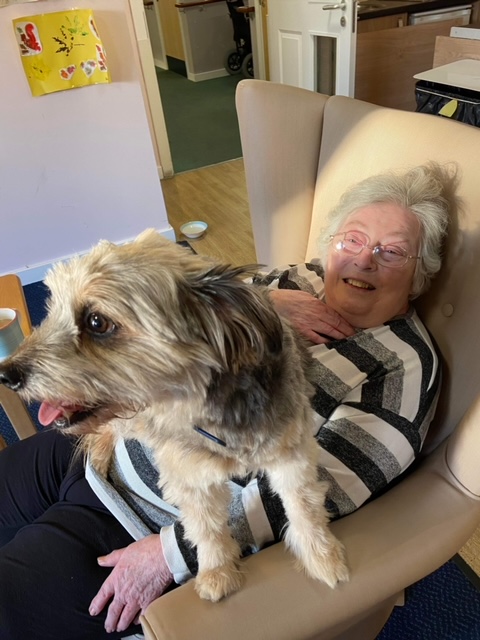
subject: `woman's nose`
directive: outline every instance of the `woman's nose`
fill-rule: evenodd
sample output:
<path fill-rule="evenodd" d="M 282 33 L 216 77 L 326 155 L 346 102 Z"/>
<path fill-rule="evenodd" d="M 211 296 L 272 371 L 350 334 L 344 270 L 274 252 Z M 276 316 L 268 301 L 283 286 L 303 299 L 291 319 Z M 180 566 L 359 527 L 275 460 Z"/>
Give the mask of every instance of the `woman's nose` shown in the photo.
<path fill-rule="evenodd" d="M 359 254 L 355 258 L 355 265 L 360 269 L 364 270 L 368 270 L 375 269 L 377 265 L 374 259 L 373 251 L 369 246 L 365 246 Z"/>

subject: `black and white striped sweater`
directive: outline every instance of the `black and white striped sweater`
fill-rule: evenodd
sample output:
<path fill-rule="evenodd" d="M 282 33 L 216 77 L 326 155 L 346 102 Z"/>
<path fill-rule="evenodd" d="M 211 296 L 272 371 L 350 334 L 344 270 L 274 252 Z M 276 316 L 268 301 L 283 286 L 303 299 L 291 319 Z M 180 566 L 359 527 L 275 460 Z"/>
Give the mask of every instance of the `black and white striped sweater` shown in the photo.
<path fill-rule="evenodd" d="M 359 331 L 352 337 L 309 348 L 316 362 L 317 382 L 313 403 L 316 419 L 315 436 L 321 449 L 320 477 L 330 482 L 327 505 L 334 519 L 348 514 L 382 491 L 412 463 L 420 451 L 437 402 L 440 380 L 439 360 L 428 334 L 414 309 L 378 327 Z M 97 495 L 132 535 L 135 539 L 160 531 L 165 557 L 177 583 L 183 582 L 197 572 L 196 552 L 185 538 L 176 508 L 163 500 L 157 485 L 158 476 L 150 452 L 132 440 L 118 443 L 108 481 L 101 479 L 87 463 L 87 478 Z M 245 556 L 281 539 L 286 520 L 280 497 L 271 491 L 266 476 L 231 480 L 232 500 L 230 510 L 230 522 L 233 534 L 240 543 Z M 277 270 L 262 278 L 262 282 L 273 288 L 299 289 L 323 298 L 323 270 L 317 261 L 308 264 Z"/>

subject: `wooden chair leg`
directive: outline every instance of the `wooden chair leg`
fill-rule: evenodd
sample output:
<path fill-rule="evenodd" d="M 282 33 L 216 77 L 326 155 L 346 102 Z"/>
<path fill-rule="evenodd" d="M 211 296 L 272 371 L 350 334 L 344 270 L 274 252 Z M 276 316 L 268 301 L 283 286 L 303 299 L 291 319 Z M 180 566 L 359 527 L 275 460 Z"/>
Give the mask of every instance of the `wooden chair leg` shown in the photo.
<path fill-rule="evenodd" d="M 23 402 L 17 394 L 1 385 L 0 386 L 0 403 L 13 426 L 19 438 L 23 439 L 36 433 L 37 431 L 30 414 Z"/>
<path fill-rule="evenodd" d="M 36 433 L 37 430 L 29 412 L 22 400 L 17 394 L 0 384 L 0 403 L 13 426 L 19 438 L 23 439 Z M 0 277 L 0 307 L 11 307 L 18 310 L 20 315 L 22 330 L 25 336 L 30 335 L 32 328 L 27 305 L 21 281 L 17 275 L 13 274 L 8 274 Z M 2 444 L 0 441 L 0 448 Z"/>

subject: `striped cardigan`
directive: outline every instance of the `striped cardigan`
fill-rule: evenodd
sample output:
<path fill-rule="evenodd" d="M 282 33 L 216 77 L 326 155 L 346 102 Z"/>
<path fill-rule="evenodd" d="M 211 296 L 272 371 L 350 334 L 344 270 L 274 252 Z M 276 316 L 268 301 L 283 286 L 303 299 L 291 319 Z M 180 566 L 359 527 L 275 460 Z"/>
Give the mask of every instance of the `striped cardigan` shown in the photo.
<path fill-rule="evenodd" d="M 439 359 L 425 328 L 412 306 L 407 313 L 377 327 L 358 331 L 352 337 L 309 348 L 316 363 L 317 383 L 312 403 L 315 411 L 315 436 L 321 451 L 320 477 L 330 483 L 326 505 L 334 519 L 350 513 L 381 492 L 412 463 L 420 451 L 437 403 L 440 380 Z M 157 486 L 158 476 L 149 451 L 135 440 L 118 442 L 108 480 L 103 480 L 87 463 L 86 476 L 96 494 L 132 535 L 136 540 L 153 532 L 160 532 L 165 557 L 177 583 L 182 583 L 197 572 L 196 552 L 186 539 L 175 507 L 165 502 Z M 287 519 L 280 498 L 271 491 L 266 475 L 230 480 L 231 493 L 230 522 L 233 534 L 240 544 L 245 556 L 271 543 L 281 540 Z M 318 261 L 277 270 L 256 280 L 271 287 L 304 290 L 322 299 L 324 288 L 322 267 Z"/>

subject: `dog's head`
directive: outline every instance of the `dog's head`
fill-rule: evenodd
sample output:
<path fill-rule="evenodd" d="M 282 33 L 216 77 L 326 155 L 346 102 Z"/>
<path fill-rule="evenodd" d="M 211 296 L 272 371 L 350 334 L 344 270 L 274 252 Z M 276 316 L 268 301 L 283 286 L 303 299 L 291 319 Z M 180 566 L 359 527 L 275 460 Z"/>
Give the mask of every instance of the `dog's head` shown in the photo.
<path fill-rule="evenodd" d="M 46 424 L 76 410 L 79 420 L 92 413 L 103 421 L 110 416 L 139 410 L 166 397 L 191 397 L 192 393 L 204 397 L 213 374 L 259 366 L 266 352 L 280 351 L 282 339 L 282 325 L 263 292 L 256 287 L 245 283 L 244 278 L 249 269 L 228 267 L 203 258 L 167 240 L 153 230 L 148 230 L 131 243 L 119 246 L 103 241 L 88 254 L 57 265 L 44 280 L 51 291 L 45 320 L 9 359 L 0 365 L 0 381 L 17 391 L 27 400 L 43 401 L 39 419 Z"/>

